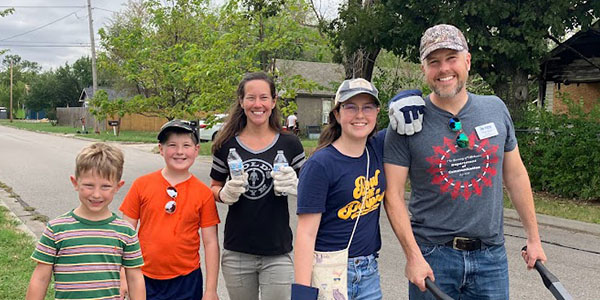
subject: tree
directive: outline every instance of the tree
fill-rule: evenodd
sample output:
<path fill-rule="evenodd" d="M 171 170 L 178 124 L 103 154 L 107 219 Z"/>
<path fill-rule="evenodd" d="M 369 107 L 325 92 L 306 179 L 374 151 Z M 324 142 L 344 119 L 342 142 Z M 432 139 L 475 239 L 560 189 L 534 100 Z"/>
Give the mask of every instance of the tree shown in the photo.
<path fill-rule="evenodd" d="M 340 13 L 340 17 L 335 21 L 342 25 L 335 28 L 334 36 L 341 41 L 352 51 L 360 46 L 369 49 L 379 47 L 393 51 L 414 61 L 418 61 L 418 49 L 420 37 L 427 27 L 440 23 L 453 24 L 461 29 L 469 42 L 472 59 L 472 70 L 482 76 L 493 88 L 496 94 L 505 100 L 514 117 L 518 118 L 524 109 L 528 93 L 528 75 L 539 75 L 539 62 L 548 52 L 548 40 L 558 40 L 568 32 L 580 27 L 585 31 L 600 14 L 600 1 L 576 0 L 566 0 L 548 1 L 542 0 L 520 1 L 497 1 L 493 0 L 475 1 L 450 0 L 446 1 L 420 0 L 382 0 L 377 2 L 367 11 L 348 6 Z M 367 16 L 371 17 L 358 19 L 365 22 L 359 23 L 349 16 Z"/>
<path fill-rule="evenodd" d="M 111 25 L 99 31 L 105 51 L 100 56 L 101 67 L 123 78 L 126 85 L 133 86 L 139 94 L 129 100 L 138 114 L 163 117 L 169 119 L 195 117 L 197 112 L 224 111 L 235 97 L 236 86 L 244 73 L 259 70 L 270 70 L 274 57 L 292 57 L 300 55 L 304 46 L 311 43 L 311 34 L 319 36 L 314 30 L 305 30 L 298 21 L 307 7 L 302 5 L 303 1 L 250 1 L 232 0 L 219 10 L 211 10 L 207 1 L 195 0 L 173 0 L 164 5 L 160 1 L 132 2 L 126 12 L 119 15 Z"/>
<path fill-rule="evenodd" d="M 18 55 L 5 55 L 2 61 L 2 72 L 0 72 L 0 106 L 9 107 L 11 112 L 16 112 L 24 106 L 29 88 L 33 80 L 41 68 L 37 63 L 24 60 Z M 12 78 L 13 86 L 12 90 L 13 94 L 13 106 L 10 107 L 10 81 L 11 63 L 12 65 Z"/>
<path fill-rule="evenodd" d="M 88 56 L 79 58 L 72 66 L 66 63 L 55 70 L 48 70 L 32 78 L 30 85 L 30 90 L 25 103 L 26 107 L 32 110 L 37 111 L 44 110 L 48 113 L 53 112 L 56 107 L 71 107 L 80 106 L 79 100 L 82 90 L 92 84 L 91 71 L 91 60 Z M 103 82 L 102 77 L 100 77 L 100 82 Z"/>

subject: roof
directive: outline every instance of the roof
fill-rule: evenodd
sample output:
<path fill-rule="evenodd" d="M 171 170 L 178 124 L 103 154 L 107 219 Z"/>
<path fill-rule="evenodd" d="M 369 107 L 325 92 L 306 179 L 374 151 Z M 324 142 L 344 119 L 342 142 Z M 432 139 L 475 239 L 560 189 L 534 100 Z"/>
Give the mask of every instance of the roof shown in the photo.
<path fill-rule="evenodd" d="M 556 47 L 550 52 L 548 57 L 541 62 L 542 79 L 547 81 L 562 82 L 600 82 L 600 50 L 600 22 L 596 22 L 588 29 L 584 31 L 580 31 Z"/>
<path fill-rule="evenodd" d="M 320 88 L 315 89 L 311 92 L 304 90 L 297 91 L 298 94 L 325 96 L 332 97 L 334 96 L 338 86 L 345 78 L 345 73 L 343 65 L 339 64 L 302 61 L 293 60 L 277 59 L 275 63 L 275 68 L 284 75 L 292 76 L 293 75 L 299 75 L 308 80 L 312 80 L 320 86 Z"/>
<path fill-rule="evenodd" d="M 112 100 L 118 98 L 123 98 L 127 96 L 126 92 L 121 91 L 117 91 L 113 89 L 106 87 L 98 87 L 97 90 L 102 90 L 106 91 L 109 100 Z M 87 87 L 82 90 L 82 91 L 79 98 L 79 102 L 83 102 L 87 99 L 91 99 L 94 95 L 92 87 Z"/>

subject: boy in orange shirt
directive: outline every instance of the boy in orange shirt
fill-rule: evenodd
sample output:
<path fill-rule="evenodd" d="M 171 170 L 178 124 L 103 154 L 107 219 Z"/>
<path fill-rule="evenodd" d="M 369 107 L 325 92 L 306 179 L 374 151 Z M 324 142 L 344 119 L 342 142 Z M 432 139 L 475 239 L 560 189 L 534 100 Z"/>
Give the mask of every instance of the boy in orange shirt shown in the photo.
<path fill-rule="evenodd" d="M 158 136 L 159 150 L 165 161 L 164 168 L 136 179 L 120 207 L 125 219 L 135 227 L 139 224 L 138 234 L 145 264 L 142 268 L 146 285 L 147 299 L 203 299 L 207 300 L 217 299 L 217 281 L 219 269 L 219 248 L 217 234 L 217 225 L 220 221 L 211 190 L 188 171 L 197 157 L 199 148 L 197 130 L 186 120 L 172 120 L 163 125 Z M 200 245 L 199 228 L 205 250 L 206 290 L 203 294 L 199 249 Z"/>

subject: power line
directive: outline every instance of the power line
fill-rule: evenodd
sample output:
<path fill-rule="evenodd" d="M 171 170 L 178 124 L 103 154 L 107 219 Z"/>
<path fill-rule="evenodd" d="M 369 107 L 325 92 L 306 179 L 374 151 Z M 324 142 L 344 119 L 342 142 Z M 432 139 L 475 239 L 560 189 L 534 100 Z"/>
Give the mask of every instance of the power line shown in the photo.
<path fill-rule="evenodd" d="M 88 48 L 91 46 L 89 45 L 62 45 L 58 44 L 54 45 L 4 45 L 0 44 L 0 47 L 6 47 L 25 48 Z"/>
<path fill-rule="evenodd" d="M 85 6 L 12 6 L 2 5 L 0 8 L 85 8 Z"/>
<path fill-rule="evenodd" d="M 33 32 L 46 27 L 64 19 L 70 16 L 75 14 L 81 10 L 82 9 L 75 11 L 68 14 L 62 17 L 51 22 L 33 29 L 7 38 L 1 39 L 0 38 L 0 42 L 4 41 L 20 36 L 25 35 L 29 33 Z"/>

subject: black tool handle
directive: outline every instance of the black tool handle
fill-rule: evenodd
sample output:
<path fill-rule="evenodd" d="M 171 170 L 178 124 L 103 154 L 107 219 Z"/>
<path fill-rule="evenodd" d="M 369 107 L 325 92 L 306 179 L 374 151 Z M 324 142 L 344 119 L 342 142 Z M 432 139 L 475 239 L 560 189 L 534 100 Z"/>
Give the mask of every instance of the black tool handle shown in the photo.
<path fill-rule="evenodd" d="M 559 282 L 559 279 L 546 268 L 541 262 L 541 261 L 537 260 L 535 263 L 535 269 L 537 270 L 541 277 L 546 288 L 550 288 L 551 284 L 555 282 Z M 522 247 L 522 251 L 527 251 L 527 246 Z"/>
<path fill-rule="evenodd" d="M 441 290 L 436 284 L 427 277 L 425 279 L 425 284 L 428 290 L 433 294 L 436 299 L 441 300 L 453 300 L 453 299 L 442 291 Z"/>

